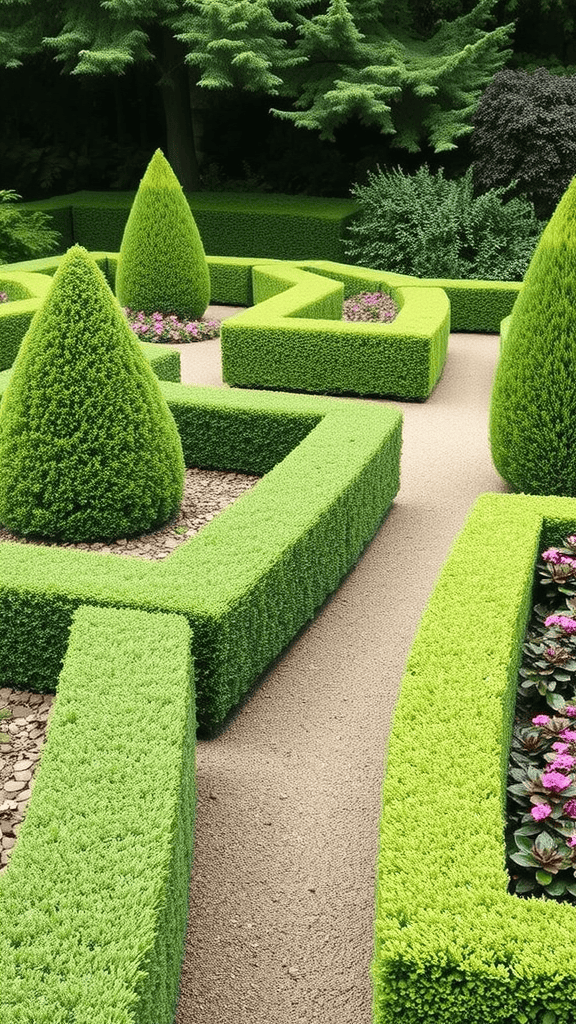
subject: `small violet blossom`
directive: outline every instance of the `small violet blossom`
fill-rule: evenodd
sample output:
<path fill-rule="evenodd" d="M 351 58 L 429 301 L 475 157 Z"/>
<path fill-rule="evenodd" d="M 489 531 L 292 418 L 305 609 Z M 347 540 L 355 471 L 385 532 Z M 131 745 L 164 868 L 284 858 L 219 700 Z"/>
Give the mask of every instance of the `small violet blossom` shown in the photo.
<path fill-rule="evenodd" d="M 552 812 L 552 807 L 544 802 L 543 804 L 539 804 L 532 807 L 530 812 L 532 817 L 535 821 L 539 821 L 543 820 L 549 816 Z"/>
<path fill-rule="evenodd" d="M 558 625 L 568 634 L 576 634 L 576 620 L 562 615 L 551 615 L 546 618 L 545 622 L 545 626 Z"/>
<path fill-rule="evenodd" d="M 565 729 L 559 734 L 562 739 L 571 742 L 576 742 L 576 730 Z"/>
<path fill-rule="evenodd" d="M 549 770 L 542 773 L 540 779 L 544 787 L 554 792 L 560 792 L 571 785 L 571 779 L 563 775 L 559 772 Z"/>
<path fill-rule="evenodd" d="M 569 743 L 561 742 L 556 742 L 552 744 L 552 748 L 559 753 L 563 754 L 567 753 L 570 747 Z"/>
<path fill-rule="evenodd" d="M 567 845 L 572 848 L 576 847 L 576 834 L 573 835 L 567 839 Z"/>
<path fill-rule="evenodd" d="M 576 799 L 571 799 L 566 801 L 563 807 L 563 813 L 571 818 L 576 819 Z"/>
<path fill-rule="evenodd" d="M 576 717 L 576 706 L 569 705 L 571 706 L 566 706 L 563 710 L 563 714 L 568 717 Z"/>
<path fill-rule="evenodd" d="M 538 715 L 532 718 L 532 723 L 537 726 L 543 726 L 547 724 L 550 720 L 550 716 L 546 715 Z"/>

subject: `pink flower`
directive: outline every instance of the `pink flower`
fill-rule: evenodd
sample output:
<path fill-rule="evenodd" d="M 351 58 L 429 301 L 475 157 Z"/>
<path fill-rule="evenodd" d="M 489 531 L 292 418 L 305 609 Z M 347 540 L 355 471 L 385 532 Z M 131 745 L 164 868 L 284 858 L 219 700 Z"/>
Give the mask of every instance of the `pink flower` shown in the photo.
<path fill-rule="evenodd" d="M 532 807 L 530 812 L 534 820 L 537 821 L 543 820 L 549 816 L 552 812 L 552 807 L 544 802 L 543 804 L 539 804 Z"/>
<path fill-rule="evenodd" d="M 547 724 L 550 720 L 550 716 L 546 715 L 538 715 L 533 718 L 532 721 L 533 724 L 539 726 L 543 726 Z"/>
<path fill-rule="evenodd" d="M 548 563 L 559 564 L 561 556 L 558 550 L 554 548 L 550 548 L 543 552 L 541 556 L 542 560 Z"/>
<path fill-rule="evenodd" d="M 556 758 L 553 763 L 550 764 L 550 770 L 570 770 L 576 763 L 576 758 L 564 753 L 560 753 Z"/>
<path fill-rule="evenodd" d="M 576 799 L 571 799 L 566 801 L 563 807 L 563 813 L 569 817 L 576 819 Z"/>
<path fill-rule="evenodd" d="M 561 738 L 569 742 L 576 742 L 576 730 L 565 729 L 559 734 Z"/>
<path fill-rule="evenodd" d="M 576 847 L 576 834 L 573 835 L 567 839 L 567 845 L 570 847 Z"/>
<path fill-rule="evenodd" d="M 560 792 L 571 785 L 572 780 L 558 772 L 550 770 L 543 772 L 540 778 L 543 786 L 548 789 L 554 792 Z"/>
<path fill-rule="evenodd" d="M 576 706 L 566 706 L 563 710 L 563 714 L 568 717 L 576 717 Z"/>
<path fill-rule="evenodd" d="M 556 750 L 557 752 L 562 754 L 566 753 L 569 749 L 569 744 L 562 742 L 556 742 L 552 744 L 552 749 Z"/>
<path fill-rule="evenodd" d="M 551 615 L 546 618 L 545 622 L 545 626 L 558 625 L 568 634 L 572 634 L 576 633 L 576 620 L 573 619 L 566 616 L 558 615 Z"/>

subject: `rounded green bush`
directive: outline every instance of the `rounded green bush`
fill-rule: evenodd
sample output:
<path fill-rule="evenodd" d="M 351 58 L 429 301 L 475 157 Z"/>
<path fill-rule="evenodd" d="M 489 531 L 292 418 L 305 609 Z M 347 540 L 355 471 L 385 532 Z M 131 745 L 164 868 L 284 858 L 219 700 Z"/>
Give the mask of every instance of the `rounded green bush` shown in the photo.
<path fill-rule="evenodd" d="M 135 535 L 164 523 L 177 512 L 182 498 L 185 466 L 180 438 L 170 410 L 119 305 L 89 252 L 76 244 L 63 258 L 44 302 L 35 315 L 20 348 L 11 377 L 0 406 L 0 523 L 20 535 L 34 535 L 70 542 L 105 540 Z"/>
<path fill-rule="evenodd" d="M 210 300 L 210 281 L 208 265 L 199 232 L 185 196 L 176 176 L 159 148 L 153 156 L 141 181 L 126 224 L 119 253 L 116 280 L 116 294 L 122 306 L 149 314 L 155 312 L 197 319 L 203 315 Z"/>
<path fill-rule="evenodd" d="M 540 239 L 512 312 L 508 331 L 493 384 L 490 415 L 490 441 L 494 465 L 514 491 L 534 494 L 576 496 L 576 301 L 576 178 L 573 178 Z"/>

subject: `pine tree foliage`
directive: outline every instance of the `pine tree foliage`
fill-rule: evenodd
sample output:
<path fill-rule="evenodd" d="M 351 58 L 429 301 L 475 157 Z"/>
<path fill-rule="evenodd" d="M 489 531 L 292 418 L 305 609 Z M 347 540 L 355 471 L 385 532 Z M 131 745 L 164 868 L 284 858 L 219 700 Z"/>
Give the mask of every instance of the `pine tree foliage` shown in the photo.
<path fill-rule="evenodd" d="M 76 542 L 127 537 L 160 526 L 178 511 L 183 492 L 184 460 L 177 427 L 156 379 L 101 271 L 85 248 L 73 246 L 63 258 L 42 307 L 38 310 L 22 343 L 0 407 L 0 522 L 16 533 Z"/>
<path fill-rule="evenodd" d="M 159 148 L 153 156 L 141 181 L 125 227 L 121 244 L 116 275 L 116 293 L 122 306 L 147 313 L 160 312 L 198 320 L 205 311 L 210 299 L 210 276 L 202 241 L 188 203 L 178 180 L 162 152 Z"/>
<path fill-rule="evenodd" d="M 511 51 L 504 49 L 514 25 L 505 25 L 486 33 L 482 27 L 494 6 L 494 0 L 481 0 L 473 11 L 450 23 L 444 22 L 430 39 L 422 40 L 408 30 L 407 23 L 397 8 L 391 8 L 391 19 L 398 23 L 392 29 L 386 19 L 388 7 L 383 8 L 379 24 L 373 22 L 373 9 L 356 8 L 354 0 L 330 0 L 327 12 L 308 19 L 302 16 L 298 18 L 299 39 L 294 52 L 306 60 L 286 77 L 286 92 L 295 96 L 295 111 L 274 111 L 278 116 L 291 121 L 299 127 L 319 130 L 321 138 L 333 140 L 335 129 L 355 115 L 363 124 L 378 127 L 382 133 L 394 135 L 393 146 L 416 153 L 424 142 L 429 142 L 437 152 L 455 148 L 455 139 L 470 132 L 470 119 L 482 88 L 500 67 Z"/>
<path fill-rule="evenodd" d="M 68 72 L 79 74 L 119 74 L 131 63 L 153 59 L 149 38 L 151 26 L 167 28 L 188 48 L 187 59 L 202 89 L 261 91 L 292 100 L 292 109 L 273 109 L 274 114 L 332 141 L 336 129 L 353 118 L 393 136 L 393 145 L 415 152 L 427 141 L 438 151 L 455 148 L 456 140 L 470 131 L 470 117 L 482 89 L 511 52 L 506 48 L 514 25 L 484 29 L 497 0 L 480 0 L 474 9 L 452 21 L 441 23 L 430 38 L 421 38 L 408 6 L 401 0 L 328 0 L 320 6 L 311 0 L 106 0 L 0 0 L 0 61 L 13 66 L 22 56 L 47 47 Z"/>
<path fill-rule="evenodd" d="M 524 286 L 515 303 L 493 386 L 490 415 L 490 440 L 494 465 L 515 492 L 576 496 L 576 292 L 576 178 L 573 178 L 541 237 L 524 280 Z"/>
<path fill-rule="evenodd" d="M 269 0 L 186 0 L 184 13 L 177 23 L 179 30 L 177 37 L 188 49 L 187 62 L 200 73 L 199 85 L 205 88 L 223 90 L 241 88 L 251 92 L 261 91 L 271 95 L 277 95 L 284 82 L 277 72 L 303 62 L 304 56 L 292 55 L 288 52 L 286 39 L 281 34 L 291 29 L 291 22 L 277 19 L 271 8 L 279 5 Z M 295 9 L 299 4 L 292 2 L 288 6 Z"/>

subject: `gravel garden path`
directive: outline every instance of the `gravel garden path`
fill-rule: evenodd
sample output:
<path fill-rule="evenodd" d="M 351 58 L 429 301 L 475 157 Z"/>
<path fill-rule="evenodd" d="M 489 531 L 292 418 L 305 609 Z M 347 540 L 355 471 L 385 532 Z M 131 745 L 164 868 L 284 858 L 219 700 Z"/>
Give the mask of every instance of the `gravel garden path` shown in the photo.
<path fill-rule="evenodd" d="M 478 493 L 508 490 L 492 466 L 487 438 L 489 395 L 498 353 L 497 335 L 451 335 L 448 363 L 437 389 L 424 404 L 394 402 L 404 413 L 401 490 L 384 524 L 344 583 L 266 674 L 219 738 L 197 744 L 197 818 L 188 930 L 175 1024 L 371 1024 L 371 964 L 373 944 L 374 890 L 381 792 L 387 736 L 405 661 L 421 615 L 451 545 Z M 6 835 L 1 865 L 7 862 L 30 791 L 52 699 L 3 691 L 2 704 L 13 703 L 9 776 L 19 787 L 4 795 L 14 807 L 0 806 L 13 826 Z M 183 382 L 222 386 L 219 340 L 180 346 Z M 189 517 L 147 539 L 143 550 L 129 550 L 125 540 L 112 547 L 115 553 L 165 558 L 173 546 L 203 524 Z M 216 500 L 206 495 L 206 507 L 233 499 L 254 478 L 220 479 L 215 477 Z M 221 319 L 238 309 L 212 306 L 207 313 Z M 10 745 L 1 745 L 0 753 L 7 757 Z"/>
<path fill-rule="evenodd" d="M 492 467 L 487 437 L 489 397 L 498 354 L 497 335 L 451 335 L 448 361 L 440 384 L 425 404 L 394 402 L 404 413 L 401 490 L 386 521 L 344 583 L 268 672 L 220 737 L 197 744 L 197 819 L 189 919 L 176 1024 L 370 1024 L 375 871 L 381 791 L 387 735 L 405 661 L 420 618 L 449 549 L 477 495 L 484 492 L 509 490 Z M 218 341 L 181 347 L 183 382 L 221 385 Z"/>

